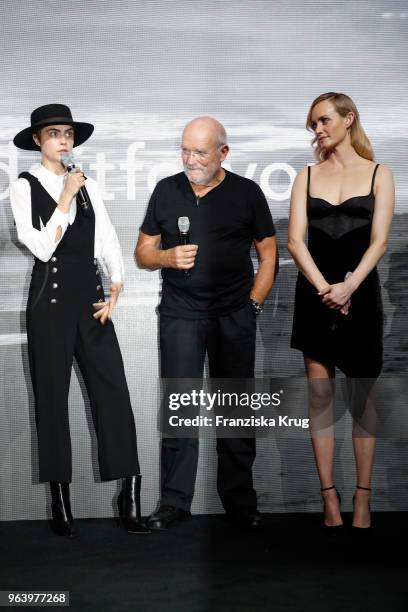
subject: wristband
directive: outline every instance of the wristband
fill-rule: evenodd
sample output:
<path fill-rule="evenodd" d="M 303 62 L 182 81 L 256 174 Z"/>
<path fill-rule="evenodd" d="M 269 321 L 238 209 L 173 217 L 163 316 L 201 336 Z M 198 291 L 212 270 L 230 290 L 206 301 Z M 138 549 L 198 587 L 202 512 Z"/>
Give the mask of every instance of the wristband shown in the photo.
<path fill-rule="evenodd" d="M 250 303 L 253 313 L 256 317 L 260 315 L 263 311 L 263 306 L 259 303 L 251 298 L 250 299 Z"/>

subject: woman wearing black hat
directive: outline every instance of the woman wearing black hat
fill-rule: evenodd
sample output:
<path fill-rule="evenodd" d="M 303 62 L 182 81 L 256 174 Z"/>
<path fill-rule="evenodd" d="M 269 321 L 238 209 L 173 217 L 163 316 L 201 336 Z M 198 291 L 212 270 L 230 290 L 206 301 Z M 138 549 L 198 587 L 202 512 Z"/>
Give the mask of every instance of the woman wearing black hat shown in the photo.
<path fill-rule="evenodd" d="M 21 149 L 42 151 L 41 165 L 31 173 L 25 172 L 10 187 L 10 198 L 19 240 L 27 246 L 35 258 L 26 312 L 29 361 L 35 400 L 39 455 L 40 482 L 51 482 L 53 528 L 58 535 L 73 536 L 75 532 L 70 506 L 69 487 L 72 477 L 71 445 L 68 418 L 68 396 L 72 364 L 74 355 L 81 370 L 89 396 L 98 444 L 99 467 L 102 480 L 124 479 L 118 501 L 119 513 L 125 528 L 132 533 L 149 533 L 148 529 L 141 524 L 140 507 L 140 490 L 141 480 L 134 421 L 122 359 L 111 316 L 122 287 L 123 263 L 119 242 L 95 183 L 91 178 L 86 183 L 91 204 L 86 210 L 79 205 L 78 192 L 85 183 L 85 177 L 81 171 L 66 173 L 61 158 L 89 138 L 93 131 L 92 124 L 75 122 L 68 107 L 60 104 L 50 104 L 36 109 L 31 116 L 31 126 L 17 134 L 13 143 Z M 98 267 L 98 260 L 111 280 L 110 299 L 106 302 Z"/>

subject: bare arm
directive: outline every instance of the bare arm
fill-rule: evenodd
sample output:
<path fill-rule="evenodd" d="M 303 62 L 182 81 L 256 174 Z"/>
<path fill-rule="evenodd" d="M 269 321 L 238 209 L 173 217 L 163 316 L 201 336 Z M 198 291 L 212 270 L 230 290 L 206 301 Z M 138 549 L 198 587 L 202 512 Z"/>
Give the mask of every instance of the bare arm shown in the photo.
<path fill-rule="evenodd" d="M 278 252 L 276 237 L 272 236 L 273 237 L 267 237 L 260 241 L 254 241 L 259 263 L 259 267 L 252 287 L 250 297 L 257 302 L 262 304 L 267 297 L 271 289 L 277 274 L 279 265 Z"/>
<path fill-rule="evenodd" d="M 292 256 L 298 268 L 315 288 L 317 292 L 322 293 L 328 290 L 330 286 L 316 265 L 305 243 L 307 228 L 307 167 L 297 175 L 292 189 L 288 233 L 288 250 Z"/>
<path fill-rule="evenodd" d="M 186 270 L 193 267 L 196 254 L 198 249 L 198 245 L 182 245 L 164 250 L 160 248 L 161 240 L 161 235 L 150 236 L 140 231 L 138 240 L 135 251 L 135 259 L 140 267 L 152 270 L 163 268 L 172 268 Z"/>

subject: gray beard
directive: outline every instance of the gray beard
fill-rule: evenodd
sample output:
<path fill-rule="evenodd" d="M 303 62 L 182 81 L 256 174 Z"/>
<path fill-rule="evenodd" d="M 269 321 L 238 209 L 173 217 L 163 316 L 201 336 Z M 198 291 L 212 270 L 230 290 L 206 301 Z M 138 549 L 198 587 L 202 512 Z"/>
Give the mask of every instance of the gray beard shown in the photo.
<path fill-rule="evenodd" d="M 216 175 L 218 171 L 218 168 L 217 170 L 214 174 L 209 177 L 204 178 L 201 180 L 194 180 L 194 181 L 189 177 L 188 170 L 184 168 L 184 172 L 186 176 L 190 182 L 196 185 L 204 186 L 211 182 Z"/>

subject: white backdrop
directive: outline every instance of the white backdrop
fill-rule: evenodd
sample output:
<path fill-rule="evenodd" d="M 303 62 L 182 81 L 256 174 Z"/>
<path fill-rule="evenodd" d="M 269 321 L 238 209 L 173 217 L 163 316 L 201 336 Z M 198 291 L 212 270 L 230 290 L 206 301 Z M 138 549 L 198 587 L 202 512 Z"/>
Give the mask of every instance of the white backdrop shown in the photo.
<path fill-rule="evenodd" d="M 150 512 L 157 502 L 159 486 L 159 437 L 156 429 L 158 365 L 156 308 L 160 289 L 160 274 L 138 270 L 133 260 L 134 247 L 149 195 L 158 179 L 180 169 L 178 145 L 183 125 L 194 116 L 210 113 L 225 124 L 232 149 L 226 166 L 257 181 L 267 196 L 280 238 L 281 274 L 258 326 L 257 376 L 303 373 L 301 355 L 289 347 L 296 270 L 285 248 L 290 187 L 297 170 L 313 160 L 305 119 L 310 102 L 323 91 L 342 91 L 354 97 L 379 162 L 389 164 L 396 175 L 397 210 L 388 252 L 380 266 L 386 315 L 385 374 L 404 375 L 407 371 L 407 262 L 408 121 L 406 60 L 408 43 L 408 5 L 404 1 L 288 2 L 262 0 L 146 1 L 6 1 L 2 3 L 0 130 L 0 309 L 1 401 L 0 420 L 0 519 L 45 518 L 47 498 L 44 485 L 38 485 L 32 392 L 28 375 L 24 315 L 32 257 L 17 241 L 8 199 L 8 183 L 39 160 L 37 155 L 18 151 L 11 142 L 14 135 L 29 123 L 29 114 L 35 107 L 52 102 L 68 103 L 76 119 L 95 123 L 95 136 L 76 151 L 86 173 L 97 178 L 125 253 L 126 285 L 114 318 L 123 353 L 136 420 L 143 475 L 143 511 Z M 261 440 L 254 474 L 262 509 L 272 511 L 318 510 L 321 502 L 309 441 Z M 70 413 L 74 460 L 73 509 L 76 516 L 112 516 L 115 483 L 98 483 L 93 433 L 79 376 L 74 375 L 70 395 Z M 374 508 L 406 510 L 408 500 L 407 484 L 404 479 L 408 461 L 408 443 L 403 440 L 379 441 L 374 476 Z M 193 512 L 216 512 L 221 509 L 215 490 L 215 450 L 212 441 L 203 441 Z M 336 479 L 349 504 L 355 481 L 350 440 L 339 442 Z"/>

